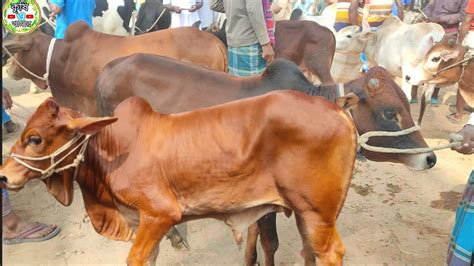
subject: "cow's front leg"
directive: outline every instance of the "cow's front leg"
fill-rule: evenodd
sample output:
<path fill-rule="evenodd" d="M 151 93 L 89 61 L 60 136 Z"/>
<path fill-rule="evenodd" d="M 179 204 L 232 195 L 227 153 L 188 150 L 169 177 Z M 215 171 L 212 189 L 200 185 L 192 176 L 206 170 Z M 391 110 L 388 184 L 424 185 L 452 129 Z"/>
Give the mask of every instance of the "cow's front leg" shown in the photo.
<path fill-rule="evenodd" d="M 173 221 L 170 217 L 162 216 L 152 216 L 140 213 L 140 221 L 136 235 L 136 237 L 129 254 L 127 261 L 128 265 L 135 266 L 139 266 L 144 265 L 150 258 L 152 261 L 156 261 L 157 254 L 158 250 L 156 249 L 160 241 L 166 233 L 173 225 Z"/>

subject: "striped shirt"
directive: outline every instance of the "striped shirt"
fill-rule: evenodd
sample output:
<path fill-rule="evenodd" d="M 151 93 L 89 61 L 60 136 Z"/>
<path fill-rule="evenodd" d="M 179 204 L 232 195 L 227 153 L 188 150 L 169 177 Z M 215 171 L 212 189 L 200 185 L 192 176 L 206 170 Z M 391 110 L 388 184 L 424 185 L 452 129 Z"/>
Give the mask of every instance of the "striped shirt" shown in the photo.
<path fill-rule="evenodd" d="M 371 28 L 380 26 L 384 22 L 387 17 L 391 15 L 394 2 L 394 0 L 359 0 L 359 6 L 358 11 L 359 19 L 367 21 Z"/>

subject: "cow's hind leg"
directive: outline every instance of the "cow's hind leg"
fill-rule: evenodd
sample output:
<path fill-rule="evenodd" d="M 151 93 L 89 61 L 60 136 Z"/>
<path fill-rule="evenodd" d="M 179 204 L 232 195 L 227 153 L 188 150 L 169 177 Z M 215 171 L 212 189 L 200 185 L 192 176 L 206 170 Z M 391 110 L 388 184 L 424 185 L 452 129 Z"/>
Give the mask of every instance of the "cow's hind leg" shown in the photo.
<path fill-rule="evenodd" d="M 257 222 L 259 228 L 260 234 L 260 241 L 265 254 L 265 265 L 268 266 L 275 265 L 274 258 L 275 252 L 277 251 L 279 244 L 277 232 L 276 227 L 276 212 L 270 213 L 260 218 Z"/>
<path fill-rule="evenodd" d="M 256 251 L 257 240 L 259 233 L 259 229 L 257 223 L 254 223 L 249 226 L 248 230 L 246 246 L 245 253 L 245 262 L 247 266 L 252 266 L 256 264 L 257 262 L 257 249 Z"/>
<path fill-rule="evenodd" d="M 260 218 L 257 222 L 253 224 L 248 228 L 247 241 L 245 253 L 245 257 L 246 265 L 253 265 L 257 264 L 257 252 L 256 247 L 258 235 L 260 235 L 260 242 L 264 251 L 265 255 L 265 265 L 268 266 L 275 265 L 274 260 L 274 255 L 279 245 L 278 237 L 276 229 L 276 213 L 270 213 Z"/>
<path fill-rule="evenodd" d="M 302 214 L 296 214 L 297 226 L 303 240 L 303 255 L 305 259 L 305 265 L 315 265 L 315 256 L 319 264 L 326 265 L 342 265 L 342 261 L 345 251 L 345 249 L 340 237 L 336 229 L 335 220 L 328 222 L 323 219 L 320 214 L 312 211 L 307 211 Z"/>

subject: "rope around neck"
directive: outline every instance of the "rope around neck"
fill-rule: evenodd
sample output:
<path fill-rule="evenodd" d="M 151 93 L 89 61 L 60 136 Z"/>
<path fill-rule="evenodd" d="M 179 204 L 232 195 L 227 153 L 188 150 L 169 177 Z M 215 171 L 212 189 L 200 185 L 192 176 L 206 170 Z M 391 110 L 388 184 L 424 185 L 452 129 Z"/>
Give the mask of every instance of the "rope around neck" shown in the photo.
<path fill-rule="evenodd" d="M 391 137 L 402 136 L 407 135 L 420 130 L 420 127 L 416 125 L 410 128 L 398 131 L 393 132 L 389 131 L 370 131 L 365 133 L 361 135 L 357 132 L 358 138 L 358 144 L 363 148 L 369 151 L 383 153 L 395 153 L 412 154 L 432 152 L 436 150 L 440 150 L 445 149 L 461 146 L 463 141 L 463 136 L 461 135 L 452 133 L 449 137 L 452 141 L 448 144 L 436 146 L 435 147 L 417 148 L 404 149 L 392 148 L 381 147 L 373 146 L 367 143 L 371 137 Z M 340 83 L 336 85 L 337 87 L 337 97 L 341 97 L 345 96 L 344 83 Z M 352 119 L 353 119 L 349 110 L 348 112 Z"/>
<path fill-rule="evenodd" d="M 42 76 L 40 76 L 34 73 L 27 68 L 9 51 L 3 43 L 2 44 L 2 48 L 10 57 L 16 63 L 26 72 L 35 78 L 46 82 L 47 88 L 49 87 L 49 73 L 51 60 L 54 47 L 56 40 L 56 38 L 52 38 L 49 45 L 47 54 L 46 63 L 46 73 Z"/>
<path fill-rule="evenodd" d="M 134 27 L 140 31 L 140 32 L 147 33 L 153 28 L 154 28 L 165 12 L 166 10 L 166 8 L 163 9 L 163 10 L 154 22 L 149 28 L 144 31 L 142 30 L 137 26 Z"/>
<path fill-rule="evenodd" d="M 462 146 L 463 136 L 455 133 L 450 134 L 450 140 L 453 140 L 448 144 L 446 144 L 433 147 L 404 149 L 392 148 L 378 147 L 367 144 L 367 143 L 371 137 L 391 137 L 407 135 L 420 130 L 420 126 L 415 126 L 410 128 L 399 131 L 394 132 L 384 131 L 373 131 L 367 132 L 359 136 L 358 143 L 365 149 L 369 151 L 383 153 L 395 153 L 412 154 L 432 152 L 436 150 L 439 150 L 457 147 Z"/>

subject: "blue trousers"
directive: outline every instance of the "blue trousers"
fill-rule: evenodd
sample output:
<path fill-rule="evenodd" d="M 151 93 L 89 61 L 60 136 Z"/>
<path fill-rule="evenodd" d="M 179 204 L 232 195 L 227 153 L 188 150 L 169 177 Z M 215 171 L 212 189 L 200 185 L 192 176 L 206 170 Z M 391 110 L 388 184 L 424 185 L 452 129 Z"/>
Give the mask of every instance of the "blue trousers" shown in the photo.
<path fill-rule="evenodd" d="M 9 121 L 11 120 L 11 118 L 6 112 L 4 108 L 2 106 L 2 124 L 4 124 Z"/>

